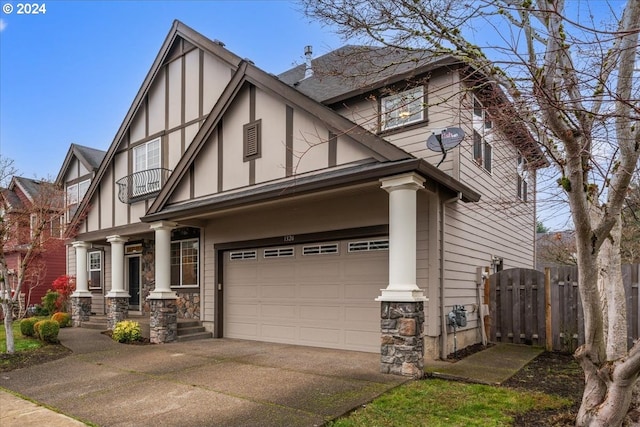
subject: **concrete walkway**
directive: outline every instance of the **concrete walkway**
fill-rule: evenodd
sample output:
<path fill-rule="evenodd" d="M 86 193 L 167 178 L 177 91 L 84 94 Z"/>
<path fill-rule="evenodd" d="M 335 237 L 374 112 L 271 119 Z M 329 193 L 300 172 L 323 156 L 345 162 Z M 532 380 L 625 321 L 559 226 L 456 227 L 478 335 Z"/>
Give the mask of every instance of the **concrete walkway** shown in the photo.
<path fill-rule="evenodd" d="M 54 409 L 54 411 L 0 390 L 0 423 L 3 427 L 32 425 L 75 426 L 84 424 L 65 415 L 99 426 L 216 426 L 313 426 L 320 425 L 372 400 L 381 394 L 407 381 L 401 377 L 379 374 L 379 354 L 324 349 L 278 344 L 226 339 L 204 340 L 173 344 L 140 346 L 119 344 L 94 330 L 72 328 L 60 330 L 61 343 L 73 351 L 73 355 L 46 364 L 0 374 L 0 386 Z M 495 384 L 507 379 L 542 351 L 529 347 L 510 345 L 498 345 L 453 364 L 446 362 L 429 362 L 426 370 L 440 377 Z"/>

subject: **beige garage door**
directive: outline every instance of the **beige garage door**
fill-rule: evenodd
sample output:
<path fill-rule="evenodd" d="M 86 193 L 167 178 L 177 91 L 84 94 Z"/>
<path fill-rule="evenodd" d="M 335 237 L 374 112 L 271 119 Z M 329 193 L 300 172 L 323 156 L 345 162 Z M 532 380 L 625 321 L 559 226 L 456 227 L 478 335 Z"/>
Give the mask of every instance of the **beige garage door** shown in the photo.
<path fill-rule="evenodd" d="M 343 349 L 376 352 L 380 352 L 380 303 L 374 300 L 380 295 L 380 289 L 386 288 L 388 280 L 388 238 L 371 239 L 239 250 L 225 253 L 224 272 L 224 337 Z"/>

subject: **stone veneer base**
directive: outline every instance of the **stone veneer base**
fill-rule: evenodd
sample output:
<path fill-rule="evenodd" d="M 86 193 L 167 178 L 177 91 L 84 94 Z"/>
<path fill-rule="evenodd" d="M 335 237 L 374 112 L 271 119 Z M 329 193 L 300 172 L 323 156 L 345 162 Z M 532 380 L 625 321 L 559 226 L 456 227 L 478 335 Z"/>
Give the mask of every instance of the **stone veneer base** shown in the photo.
<path fill-rule="evenodd" d="M 92 297 L 71 297 L 72 309 L 72 325 L 75 327 L 80 327 L 84 321 L 88 321 L 90 317 L 91 313 Z"/>
<path fill-rule="evenodd" d="M 128 316 L 129 298 L 127 297 L 106 297 L 107 319 L 107 325 L 109 330 L 113 330 L 118 322 L 125 320 Z"/>
<path fill-rule="evenodd" d="M 175 299 L 148 299 L 150 306 L 150 343 L 167 343 L 177 341 L 177 307 Z"/>
<path fill-rule="evenodd" d="M 422 334 L 424 322 L 424 302 L 388 302 L 382 301 L 381 306 L 381 372 L 396 375 L 409 376 L 415 379 L 422 378 L 424 374 L 424 339 Z"/>

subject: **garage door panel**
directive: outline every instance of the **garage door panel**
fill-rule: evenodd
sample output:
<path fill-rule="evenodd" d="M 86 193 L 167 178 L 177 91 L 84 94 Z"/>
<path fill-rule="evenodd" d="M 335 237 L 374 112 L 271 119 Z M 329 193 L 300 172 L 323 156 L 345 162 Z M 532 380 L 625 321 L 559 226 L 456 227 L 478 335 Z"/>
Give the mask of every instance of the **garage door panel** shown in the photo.
<path fill-rule="evenodd" d="M 277 285 L 267 284 L 260 287 L 260 293 L 261 297 L 266 298 L 271 298 L 286 299 L 295 297 L 296 293 L 297 286 L 295 284 L 283 285 Z"/>
<path fill-rule="evenodd" d="M 342 286 L 338 284 L 324 284 L 319 286 L 310 284 L 299 285 L 299 292 L 300 298 L 305 299 L 314 299 L 318 298 L 329 299 L 336 299 L 341 298 L 342 290 Z"/>
<path fill-rule="evenodd" d="M 287 340 L 283 342 L 295 342 L 297 335 L 297 326 L 288 326 L 280 324 L 262 324 L 260 330 L 261 330 L 261 334 L 260 338 L 267 340 L 274 340 L 277 342 L 281 342 L 278 340 Z"/>
<path fill-rule="evenodd" d="M 380 289 L 386 288 L 388 280 L 388 251 L 377 251 L 347 252 L 348 241 L 339 243 L 340 253 L 303 255 L 303 245 L 294 246 L 293 256 L 282 256 L 262 257 L 263 249 L 258 249 L 259 258 L 252 260 L 230 260 L 225 256 L 224 271 L 224 336 L 236 338 L 375 352 L 380 349 L 380 303 L 374 300 L 380 295 Z M 270 254 L 279 252 L 270 248 Z"/>
<path fill-rule="evenodd" d="M 339 306 L 320 306 L 306 305 L 300 307 L 300 313 L 299 318 L 302 320 L 315 320 L 330 321 L 343 318 L 342 317 L 343 308 Z"/>
<path fill-rule="evenodd" d="M 260 313 L 263 319 L 296 319 L 298 315 L 298 311 L 296 305 L 270 304 L 260 304 Z"/>

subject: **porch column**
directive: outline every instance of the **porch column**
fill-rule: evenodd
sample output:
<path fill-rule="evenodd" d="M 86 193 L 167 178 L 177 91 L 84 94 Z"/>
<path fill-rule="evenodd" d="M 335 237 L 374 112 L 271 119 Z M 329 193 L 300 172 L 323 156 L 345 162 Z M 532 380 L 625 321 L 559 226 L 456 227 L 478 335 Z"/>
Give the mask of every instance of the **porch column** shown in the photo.
<path fill-rule="evenodd" d="M 171 243 L 171 230 L 177 226 L 176 222 L 161 221 L 150 224 L 150 228 L 155 231 L 155 289 L 151 291 L 148 297 L 150 304 L 150 342 L 157 343 L 171 342 L 177 340 L 177 308 L 176 304 L 177 296 L 175 292 L 171 290 L 171 259 L 170 255 Z"/>
<path fill-rule="evenodd" d="M 72 320 L 73 326 L 80 327 L 83 321 L 88 321 L 91 313 L 91 307 L 92 295 L 88 288 L 87 249 L 91 244 L 81 241 L 72 242 L 72 246 L 75 250 L 76 258 L 76 289 L 71 296 L 72 308 Z"/>
<path fill-rule="evenodd" d="M 381 296 L 375 299 L 381 302 L 381 372 L 418 378 L 424 376 L 424 339 L 423 335 L 424 315 L 424 304 L 427 300 L 422 291 L 417 285 L 416 274 L 417 191 L 423 188 L 424 178 L 413 173 L 381 179 L 381 187 L 389 193 L 389 283 L 386 289 L 381 289 Z"/>
<path fill-rule="evenodd" d="M 109 329 L 113 330 L 118 322 L 126 319 L 128 314 L 128 306 L 130 295 L 124 288 L 125 277 L 124 276 L 124 245 L 129 239 L 118 235 L 107 236 L 107 241 L 111 246 L 111 290 L 106 294 L 107 314 L 107 324 Z"/>

